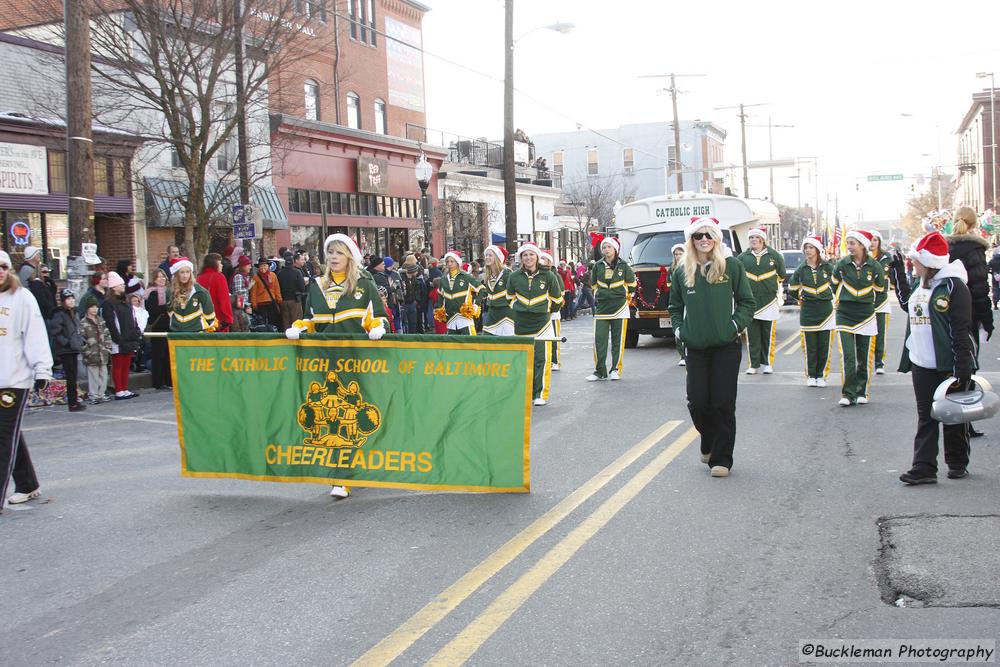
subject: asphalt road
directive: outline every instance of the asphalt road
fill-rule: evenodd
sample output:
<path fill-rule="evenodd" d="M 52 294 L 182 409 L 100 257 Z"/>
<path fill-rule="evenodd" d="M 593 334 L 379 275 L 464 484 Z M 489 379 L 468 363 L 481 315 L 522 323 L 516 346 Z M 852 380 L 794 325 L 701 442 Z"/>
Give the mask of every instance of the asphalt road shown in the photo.
<path fill-rule="evenodd" d="M 532 494 L 484 495 L 361 489 L 348 501 L 333 502 L 324 486 L 181 478 L 171 396 L 151 391 L 132 401 L 107 404 L 78 415 L 47 407 L 26 418 L 26 435 L 42 482 L 43 500 L 5 511 L 0 520 L 0 584 L 6 612 L 0 625 L 0 665 L 310 665 L 371 664 L 494 664 L 798 665 L 800 640 L 998 638 L 1000 603 L 963 606 L 966 589 L 995 590 L 998 533 L 957 515 L 1000 515 L 1000 420 L 980 425 L 987 436 L 974 441 L 969 479 L 905 488 L 896 477 L 909 467 L 915 418 L 909 377 L 892 372 L 874 379 L 871 405 L 838 409 L 838 378 L 826 389 L 805 388 L 795 309 L 787 309 L 780 326 L 776 374 L 740 378 L 738 437 L 732 477 L 714 480 L 701 462 L 685 405 L 684 372 L 670 343 L 645 337 L 626 353 L 623 382 L 585 383 L 592 364 L 590 318 L 566 323 L 563 369 L 555 374 L 551 403 L 533 412 Z M 893 545 L 878 523 L 908 517 L 955 520 L 932 560 L 918 549 Z M 1000 346 L 992 341 L 981 356 L 986 375 L 1000 384 Z M 904 320 L 898 312 L 891 322 L 889 368 L 896 367 Z M 905 592 L 894 588 L 888 553 L 894 567 L 919 575 Z M 933 606 L 941 588 L 951 606 Z M 907 545 L 921 539 L 907 524 Z"/>

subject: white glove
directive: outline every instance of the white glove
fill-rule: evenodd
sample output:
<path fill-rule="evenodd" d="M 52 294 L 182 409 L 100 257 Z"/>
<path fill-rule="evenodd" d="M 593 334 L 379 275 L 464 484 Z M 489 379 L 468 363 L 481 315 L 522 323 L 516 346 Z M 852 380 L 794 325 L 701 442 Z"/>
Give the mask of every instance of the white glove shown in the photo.
<path fill-rule="evenodd" d="M 292 340 L 298 340 L 301 334 L 301 330 L 297 327 L 291 327 L 285 330 L 285 334 L 286 338 Z"/>
<path fill-rule="evenodd" d="M 386 331 L 384 326 L 373 327 L 368 333 L 369 340 L 379 340 L 385 335 Z"/>

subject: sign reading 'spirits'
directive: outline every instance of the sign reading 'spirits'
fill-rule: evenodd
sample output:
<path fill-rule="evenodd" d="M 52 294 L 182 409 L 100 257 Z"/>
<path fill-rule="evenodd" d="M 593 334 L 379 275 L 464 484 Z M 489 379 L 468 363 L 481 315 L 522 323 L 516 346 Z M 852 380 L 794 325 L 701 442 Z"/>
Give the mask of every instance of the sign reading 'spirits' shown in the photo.
<path fill-rule="evenodd" d="M 47 153 L 44 147 L 20 144 L 6 143 L 0 143 L 0 193 L 38 195 L 48 194 L 48 176 Z"/>
<path fill-rule="evenodd" d="M 268 335 L 171 334 L 170 339 L 183 475 L 195 477 L 233 477 L 254 480 L 493 492 L 528 492 L 531 382 L 532 343 L 509 338 L 477 339 L 467 342 L 431 336 L 387 337 L 380 341 L 340 336 L 314 335 L 295 341 Z"/>

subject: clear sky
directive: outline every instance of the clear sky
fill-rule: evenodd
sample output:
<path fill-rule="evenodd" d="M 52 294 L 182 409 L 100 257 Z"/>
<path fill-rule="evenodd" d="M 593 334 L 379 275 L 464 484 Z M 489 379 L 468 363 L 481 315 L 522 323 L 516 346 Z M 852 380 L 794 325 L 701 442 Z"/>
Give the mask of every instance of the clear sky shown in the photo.
<path fill-rule="evenodd" d="M 839 192 L 841 218 L 846 221 L 895 219 L 903 210 L 913 176 L 930 173 L 939 153 L 946 172 L 955 173 L 957 128 L 970 105 L 972 92 L 989 88 L 989 79 L 976 79 L 977 71 L 996 71 L 1000 85 L 1000 0 L 956 0 L 931 11 L 932 3 L 877 0 L 825 3 L 766 0 L 755 2 L 724 0 L 709 3 L 638 0 L 515 0 L 515 36 L 558 21 L 576 25 L 568 35 L 540 29 L 519 40 L 515 52 L 515 125 L 530 134 L 586 128 L 605 129 L 623 124 L 670 120 L 670 95 L 656 92 L 668 83 L 638 77 L 672 72 L 708 75 L 680 80 L 680 118 L 710 120 L 727 129 L 726 162 L 741 162 L 738 112 L 712 109 L 737 104 L 771 103 L 747 110 L 752 125 L 781 124 L 796 127 L 774 130 L 774 157 L 819 156 L 820 207 Z M 428 127 L 468 137 L 502 137 L 503 0 L 424 0 L 433 8 L 424 19 L 425 73 Z M 776 201 L 794 206 L 797 193 L 794 169 L 775 170 Z M 768 158 L 767 128 L 747 128 L 750 161 Z M 751 170 L 750 195 L 767 196 L 768 170 Z M 803 167 L 802 204 L 816 199 L 808 165 Z M 867 183 L 867 175 L 901 173 L 909 179 L 901 183 Z M 979 28 L 994 25 L 992 45 Z M 480 76 L 435 55 L 490 75 Z"/>

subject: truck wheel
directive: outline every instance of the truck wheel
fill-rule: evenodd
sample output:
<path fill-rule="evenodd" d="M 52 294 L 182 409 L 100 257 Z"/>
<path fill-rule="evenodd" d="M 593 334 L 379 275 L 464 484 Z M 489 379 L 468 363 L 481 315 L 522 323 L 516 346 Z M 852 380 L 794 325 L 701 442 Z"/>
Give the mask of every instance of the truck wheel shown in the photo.
<path fill-rule="evenodd" d="M 626 330 L 625 347 L 628 349 L 636 348 L 638 345 L 639 336 L 639 332 L 633 329 L 634 330 Z"/>

